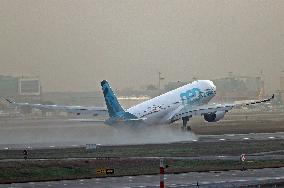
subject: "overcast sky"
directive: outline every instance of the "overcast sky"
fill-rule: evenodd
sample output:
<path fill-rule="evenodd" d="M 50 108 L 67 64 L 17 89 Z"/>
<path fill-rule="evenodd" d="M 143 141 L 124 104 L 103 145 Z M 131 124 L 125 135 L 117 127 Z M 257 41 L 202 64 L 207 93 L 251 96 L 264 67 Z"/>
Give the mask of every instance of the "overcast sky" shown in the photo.
<path fill-rule="evenodd" d="M 91 91 L 100 89 L 99 81 L 106 78 L 114 88 L 137 87 L 148 84 L 157 84 L 158 71 L 162 72 L 167 81 L 190 80 L 194 77 L 201 79 L 212 79 L 227 76 L 230 71 L 238 75 L 258 76 L 262 68 L 268 89 L 278 89 L 281 70 L 284 70 L 284 0 L 269 0 L 265 1 L 255 0 L 208 1 L 196 0 L 189 1 L 175 0 L 150 0 L 146 1 L 131 0 L 127 1 L 115 0 L 90 1 L 86 0 L 75 1 L 51 0 L 0 0 L 0 74 L 19 76 L 24 75 L 40 75 L 44 91 Z"/>

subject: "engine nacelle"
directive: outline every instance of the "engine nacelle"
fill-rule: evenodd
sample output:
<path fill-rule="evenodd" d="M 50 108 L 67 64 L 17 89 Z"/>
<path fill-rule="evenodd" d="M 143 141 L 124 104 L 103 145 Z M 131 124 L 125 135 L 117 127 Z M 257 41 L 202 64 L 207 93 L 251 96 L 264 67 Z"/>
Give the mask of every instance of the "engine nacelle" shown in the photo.
<path fill-rule="evenodd" d="M 224 111 L 218 111 L 215 113 L 210 113 L 204 114 L 204 119 L 208 122 L 216 122 L 223 118 L 224 117 L 226 112 Z"/>

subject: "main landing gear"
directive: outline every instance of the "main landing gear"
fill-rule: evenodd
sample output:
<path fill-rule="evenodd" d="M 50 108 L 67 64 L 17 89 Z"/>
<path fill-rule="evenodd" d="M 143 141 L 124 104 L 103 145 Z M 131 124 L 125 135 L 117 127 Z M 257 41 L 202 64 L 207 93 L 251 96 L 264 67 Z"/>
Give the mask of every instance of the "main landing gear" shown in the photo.
<path fill-rule="evenodd" d="M 187 126 L 187 122 L 189 121 L 189 117 L 187 116 L 188 117 L 183 117 L 182 120 L 183 124 L 182 127 L 182 131 L 191 131 L 191 127 L 189 126 Z"/>

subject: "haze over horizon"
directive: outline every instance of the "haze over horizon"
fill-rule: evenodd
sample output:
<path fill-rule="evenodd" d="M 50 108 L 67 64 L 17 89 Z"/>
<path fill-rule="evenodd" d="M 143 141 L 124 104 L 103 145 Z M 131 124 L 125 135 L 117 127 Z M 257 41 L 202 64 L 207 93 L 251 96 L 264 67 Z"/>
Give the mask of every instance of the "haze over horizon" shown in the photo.
<path fill-rule="evenodd" d="M 258 76 L 263 69 L 267 90 L 272 91 L 279 89 L 279 77 L 284 67 L 284 1 L 279 0 L 271 1 L 249 1 L 245 0 L 233 1 L 218 0 L 214 1 L 196 0 L 187 1 L 183 0 L 130 1 L 116 0 L 73 1 L 27 0 L 0 0 L 0 58 L 0 74 L 17 76 L 26 75 L 39 75 L 44 91 L 91 91 L 100 89 L 100 80 L 108 79 L 113 88 L 139 87 L 149 84 L 157 84 L 159 70 L 166 78 L 165 82 L 182 80 L 189 81 L 194 77 L 201 79 L 212 79 L 227 76 L 229 71 L 237 75 Z"/>

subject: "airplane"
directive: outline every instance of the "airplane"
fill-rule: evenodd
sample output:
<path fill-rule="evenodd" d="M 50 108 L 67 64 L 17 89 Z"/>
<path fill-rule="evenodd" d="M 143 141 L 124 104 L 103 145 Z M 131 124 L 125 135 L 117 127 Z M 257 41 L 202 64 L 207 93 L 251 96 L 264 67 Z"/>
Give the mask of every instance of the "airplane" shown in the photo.
<path fill-rule="evenodd" d="M 187 125 L 189 119 L 195 116 L 203 116 L 206 122 L 216 122 L 222 119 L 229 110 L 241 105 L 253 105 L 268 102 L 274 98 L 274 93 L 269 99 L 258 100 L 235 104 L 236 103 L 228 104 L 208 104 L 211 99 L 216 95 L 216 87 L 212 81 L 208 80 L 198 80 L 148 100 L 127 109 L 123 108 L 118 101 L 107 80 L 102 80 L 101 85 L 107 109 L 98 107 L 96 108 L 92 107 L 70 106 L 46 105 L 39 104 L 17 103 L 10 100 L 6 99 L 11 105 L 20 106 L 24 105 L 40 109 L 52 109 L 61 110 L 69 112 L 76 112 L 78 115 L 82 113 L 97 114 L 108 112 L 109 118 L 103 122 L 108 125 L 127 124 L 132 124 L 130 125 L 139 124 L 153 125 L 164 124 L 170 124 L 179 120 L 182 120 L 182 130 L 191 130 L 190 126 Z"/>
<path fill-rule="evenodd" d="M 55 105 L 39 104 L 21 103 L 17 103 L 9 99 L 5 98 L 4 99 L 13 107 L 28 107 L 37 109 L 41 110 L 52 111 L 52 110 L 63 111 L 74 114 L 79 115 L 84 115 L 82 114 L 89 115 L 97 116 L 100 115 L 106 115 L 107 113 L 107 109 L 104 107 L 92 107 L 74 106 Z M 2 97 L 1 97 L 2 99 L 4 98 Z"/>

